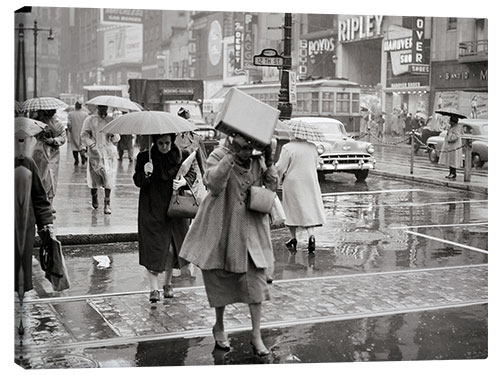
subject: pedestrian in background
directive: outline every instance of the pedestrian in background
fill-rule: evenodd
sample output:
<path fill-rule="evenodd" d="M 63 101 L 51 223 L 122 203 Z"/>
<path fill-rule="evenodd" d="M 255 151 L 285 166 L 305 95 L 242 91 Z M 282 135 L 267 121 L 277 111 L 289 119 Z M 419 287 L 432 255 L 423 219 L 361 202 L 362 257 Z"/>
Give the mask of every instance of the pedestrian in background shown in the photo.
<path fill-rule="evenodd" d="M 48 198 L 52 205 L 56 192 L 59 172 L 60 152 L 60 147 L 67 141 L 66 131 L 62 122 L 55 115 L 57 110 L 38 110 L 36 114 L 36 119 L 48 125 L 42 132 L 37 135 L 37 143 L 33 152 L 33 159 L 36 164 Z M 52 206 L 52 213 L 56 212 Z"/>
<path fill-rule="evenodd" d="M 124 153 L 126 150 L 129 162 L 132 162 L 134 157 L 133 136 L 130 134 L 122 134 L 118 143 L 117 144 L 118 156 L 118 160 L 122 162 Z M 128 113 L 124 111 L 118 111 L 113 113 L 113 119 Z"/>
<path fill-rule="evenodd" d="M 452 180 L 456 180 L 456 170 L 462 166 L 462 153 L 461 144 L 462 146 L 461 138 L 463 131 L 462 125 L 458 123 L 460 118 L 465 118 L 465 116 L 458 114 L 451 114 L 449 122 L 450 126 L 443 142 L 439 158 L 439 164 L 444 165 L 449 167 L 449 174 L 445 178 Z"/>
<path fill-rule="evenodd" d="M 147 268 L 150 284 L 150 302 L 155 303 L 160 300 L 159 274 L 165 271 L 165 283 L 163 287 L 164 298 L 170 298 L 174 296 L 171 280 L 174 268 L 179 269 L 188 263 L 177 257 L 189 226 L 189 219 L 167 217 L 167 213 L 173 190 L 177 190 L 187 185 L 187 181 L 192 185 L 197 175 L 192 167 L 183 178 L 175 179 L 182 162 L 182 153 L 175 144 L 175 134 L 153 135 L 153 145 L 151 149 L 151 154 L 147 151 L 140 152 L 137 157 L 137 161 L 133 178 L 135 185 L 140 188 L 139 201 L 138 224 L 139 264 Z"/>
<path fill-rule="evenodd" d="M 120 140 L 120 135 L 116 134 L 107 134 L 100 131 L 112 118 L 107 113 L 108 107 L 100 105 L 97 108 L 97 114 L 93 114 L 87 117 L 82 125 L 81 140 L 83 145 L 88 148 L 88 158 L 87 181 L 88 185 L 91 190 L 92 206 L 95 210 L 99 207 L 98 200 L 98 188 L 103 187 L 105 192 L 104 205 L 104 214 L 111 214 L 110 201 L 111 191 L 115 185 L 115 179 L 117 163 L 117 154 L 116 143 Z"/>
<path fill-rule="evenodd" d="M 315 243 L 314 228 L 325 224 L 325 216 L 321 192 L 317 175 L 318 156 L 316 146 L 304 139 L 298 138 L 297 132 L 296 137 L 282 147 L 280 157 L 276 165 L 280 181 L 283 181 L 282 189 L 283 195 L 283 206 L 285 213 L 285 224 L 289 229 L 292 238 L 285 244 L 290 251 L 296 251 L 297 245 L 296 231 L 298 226 L 306 229 L 308 236 L 308 252 L 315 252 Z"/>
<path fill-rule="evenodd" d="M 86 161 L 84 150 L 82 150 L 81 137 L 81 132 L 84 120 L 86 119 L 89 114 L 84 110 L 82 109 L 82 105 L 78 100 L 75 104 L 75 110 L 68 113 L 68 117 L 67 126 L 69 135 L 70 145 L 74 159 L 74 165 L 79 165 L 79 155 L 81 159 L 81 164 L 84 165 Z"/>
<path fill-rule="evenodd" d="M 274 260 L 268 214 L 257 212 L 248 208 L 246 203 L 248 191 L 252 185 L 260 186 L 264 185 L 269 189 L 275 191 L 277 187 L 277 174 L 269 152 L 265 153 L 267 161 L 262 160 L 263 156 L 252 156 L 253 148 L 243 136 L 239 136 L 227 138 L 227 146 L 217 147 L 208 157 L 204 180 L 210 192 L 202 203 L 185 239 L 180 256 L 201 268 L 209 305 L 215 309 L 216 322 L 212 330 L 217 348 L 230 351 L 230 344 L 224 329 L 224 313 L 226 305 L 242 302 L 249 305 L 252 325 L 251 344 L 255 355 L 266 356 L 269 352 L 262 340 L 260 328 L 262 302 L 270 298 L 267 282 L 266 269 L 272 267 Z"/>

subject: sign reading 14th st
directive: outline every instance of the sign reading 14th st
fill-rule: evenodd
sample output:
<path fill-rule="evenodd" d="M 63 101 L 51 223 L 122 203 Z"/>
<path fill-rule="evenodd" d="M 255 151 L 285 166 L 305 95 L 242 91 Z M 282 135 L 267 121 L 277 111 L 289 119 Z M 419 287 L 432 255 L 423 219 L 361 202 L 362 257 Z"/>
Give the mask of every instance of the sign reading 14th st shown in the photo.
<path fill-rule="evenodd" d="M 257 66 L 269 66 L 282 67 L 284 63 L 284 57 L 279 55 L 277 51 L 273 49 L 263 49 L 260 55 L 253 55 L 253 64 Z"/>

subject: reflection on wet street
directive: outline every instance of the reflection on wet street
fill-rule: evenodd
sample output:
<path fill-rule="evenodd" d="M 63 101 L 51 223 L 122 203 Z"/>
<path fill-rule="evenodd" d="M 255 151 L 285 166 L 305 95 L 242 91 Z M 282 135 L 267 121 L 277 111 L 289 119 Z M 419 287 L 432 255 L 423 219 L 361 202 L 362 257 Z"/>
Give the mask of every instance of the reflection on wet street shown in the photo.
<path fill-rule="evenodd" d="M 472 359 L 487 358 L 488 354 L 485 338 L 487 334 L 487 305 L 464 307 L 359 319 L 263 330 L 263 337 L 271 352 L 270 356 L 263 358 L 253 356 L 249 345 L 250 337 L 248 332 L 229 334 L 232 350 L 228 352 L 213 349 L 213 337 L 200 337 L 185 339 L 159 340 L 97 350 L 91 348 L 86 352 L 99 361 L 102 367 L 114 367 L 125 362 L 130 366 L 220 365 L 265 363 L 272 364 L 377 361 Z"/>

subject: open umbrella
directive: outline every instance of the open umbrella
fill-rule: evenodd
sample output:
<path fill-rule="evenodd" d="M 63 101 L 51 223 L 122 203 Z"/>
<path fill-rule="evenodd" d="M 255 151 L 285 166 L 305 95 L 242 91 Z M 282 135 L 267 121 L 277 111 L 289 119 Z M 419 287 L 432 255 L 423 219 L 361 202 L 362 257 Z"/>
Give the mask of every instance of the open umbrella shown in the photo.
<path fill-rule="evenodd" d="M 291 130 L 287 125 L 282 122 L 282 121 L 278 120 L 275 128 L 273 132 L 273 137 L 274 137 L 281 140 L 290 140 L 294 138 L 293 132 Z"/>
<path fill-rule="evenodd" d="M 48 125 L 40 121 L 24 117 L 15 117 L 15 136 L 19 138 L 23 138 L 27 136 L 34 136 L 38 134 L 46 128 Z"/>
<path fill-rule="evenodd" d="M 16 100 L 15 101 L 15 113 L 22 113 L 22 103 L 21 103 Z"/>
<path fill-rule="evenodd" d="M 52 97 L 38 97 L 36 98 L 32 98 L 28 99 L 23 103 L 21 108 L 22 112 L 30 111 L 45 110 L 56 110 L 60 108 L 66 108 L 67 104 L 60 100 L 56 98 Z"/>
<path fill-rule="evenodd" d="M 132 112 L 118 117 L 110 122 L 101 129 L 102 133 L 124 134 L 148 135 L 174 133 L 180 133 L 195 130 L 194 124 L 178 116 L 167 112 L 157 111 L 143 111 L 141 112 Z"/>
<path fill-rule="evenodd" d="M 460 113 L 456 110 L 452 108 L 447 108 L 449 109 L 439 110 L 435 111 L 435 113 L 445 116 L 454 117 L 461 119 L 468 117 Z"/>
<path fill-rule="evenodd" d="M 95 97 L 86 102 L 87 105 L 100 105 L 115 108 L 122 110 L 129 111 L 140 111 L 141 109 L 133 102 L 126 98 L 116 96 L 108 95 L 102 95 Z"/>
<path fill-rule="evenodd" d="M 299 120 L 290 120 L 286 120 L 282 122 L 289 126 L 295 138 L 310 141 L 324 141 L 325 139 L 323 134 L 312 124 L 308 123 Z"/>

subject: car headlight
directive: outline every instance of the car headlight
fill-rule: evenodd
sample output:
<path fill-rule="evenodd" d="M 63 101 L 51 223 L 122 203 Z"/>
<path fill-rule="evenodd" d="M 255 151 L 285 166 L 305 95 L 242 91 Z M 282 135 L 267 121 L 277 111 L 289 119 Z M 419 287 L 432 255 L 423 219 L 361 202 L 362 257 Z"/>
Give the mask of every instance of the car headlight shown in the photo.
<path fill-rule="evenodd" d="M 373 154 L 375 150 L 374 146 L 372 145 L 374 144 L 369 144 L 366 146 L 366 150 L 369 154 Z"/>
<path fill-rule="evenodd" d="M 318 155 L 320 155 L 324 153 L 325 152 L 325 148 L 322 144 L 318 144 L 320 145 L 317 145 L 317 149 Z"/>
<path fill-rule="evenodd" d="M 215 136 L 215 132 L 214 130 L 210 130 L 209 132 L 208 130 L 208 137 L 209 139 L 213 139 Z"/>

